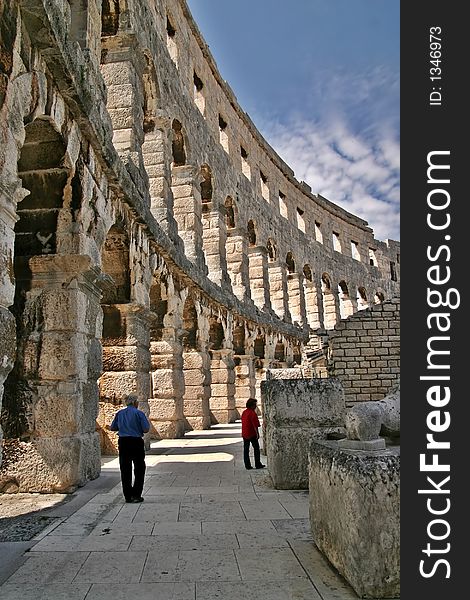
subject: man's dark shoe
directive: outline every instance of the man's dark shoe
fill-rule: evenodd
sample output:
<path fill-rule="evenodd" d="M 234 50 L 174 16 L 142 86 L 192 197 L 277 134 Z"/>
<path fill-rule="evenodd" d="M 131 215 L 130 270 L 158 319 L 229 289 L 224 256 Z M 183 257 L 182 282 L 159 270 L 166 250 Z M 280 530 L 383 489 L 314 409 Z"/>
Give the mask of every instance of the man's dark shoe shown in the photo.
<path fill-rule="evenodd" d="M 256 465 L 256 469 L 261 469 L 266 468 L 266 465 L 262 464 L 261 464 L 257 466 Z"/>
<path fill-rule="evenodd" d="M 142 497 L 135 497 L 131 500 L 135 503 L 140 503 L 144 501 L 144 498 Z"/>
<path fill-rule="evenodd" d="M 245 469 L 250 470 L 254 468 L 250 465 L 251 466 L 245 466 Z"/>
<path fill-rule="evenodd" d="M 134 499 L 132 498 L 126 498 L 125 501 L 127 503 L 133 503 L 134 501 Z"/>

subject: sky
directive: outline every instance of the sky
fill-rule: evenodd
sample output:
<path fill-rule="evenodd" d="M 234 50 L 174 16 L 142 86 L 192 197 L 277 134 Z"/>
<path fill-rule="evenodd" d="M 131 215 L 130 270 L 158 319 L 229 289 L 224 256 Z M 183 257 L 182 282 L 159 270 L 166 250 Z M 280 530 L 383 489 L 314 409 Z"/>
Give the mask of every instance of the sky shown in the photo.
<path fill-rule="evenodd" d="M 294 171 L 297 179 L 309 183 L 314 193 L 319 193 L 354 214 L 368 221 L 378 239 L 399 239 L 399 0 L 211 0 L 187 0 L 192 14 L 212 52 L 222 76 L 230 85 L 244 111 L 248 113 L 263 136 Z"/>

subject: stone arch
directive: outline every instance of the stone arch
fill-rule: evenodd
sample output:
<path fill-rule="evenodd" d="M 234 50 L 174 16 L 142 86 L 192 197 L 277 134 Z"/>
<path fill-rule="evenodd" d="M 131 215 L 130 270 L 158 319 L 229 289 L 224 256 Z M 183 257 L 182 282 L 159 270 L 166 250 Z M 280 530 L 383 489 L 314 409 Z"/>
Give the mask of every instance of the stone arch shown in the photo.
<path fill-rule="evenodd" d="M 172 123 L 172 150 L 173 166 L 177 167 L 185 165 L 187 156 L 186 151 L 186 141 L 181 122 L 175 118 Z"/>
<path fill-rule="evenodd" d="M 198 334 L 198 316 L 195 304 L 191 296 L 188 296 L 184 304 L 183 311 L 183 329 L 182 342 L 184 351 L 193 350 L 197 350 Z"/>
<path fill-rule="evenodd" d="M 168 311 L 168 300 L 166 292 L 166 279 L 161 276 L 159 277 L 154 277 L 150 290 L 150 302 L 149 307 L 151 312 L 150 327 L 150 338 L 151 342 L 157 342 L 162 340 L 164 327 L 165 326 L 164 321 Z"/>
<path fill-rule="evenodd" d="M 102 249 L 101 263 L 103 272 L 109 276 L 108 284 L 103 289 L 102 304 L 106 305 L 130 303 L 131 299 L 131 274 L 129 254 L 130 242 L 125 223 L 122 219 L 118 219 L 115 223 L 109 230 Z"/>
<path fill-rule="evenodd" d="M 222 324 L 218 318 L 213 317 L 210 319 L 209 332 L 209 350 L 221 350 L 223 347 L 225 336 L 224 329 Z"/>
<path fill-rule="evenodd" d="M 331 279 L 328 273 L 323 273 L 321 277 L 321 282 L 323 302 L 324 326 L 326 330 L 333 329 L 335 326 L 337 321 L 335 296 L 332 287 Z"/>
<path fill-rule="evenodd" d="M 354 306 L 349 294 L 349 290 L 346 282 L 343 280 L 339 282 L 338 287 L 340 315 L 341 319 L 345 319 L 354 313 Z"/>
<path fill-rule="evenodd" d="M 232 229 L 236 227 L 236 222 L 235 213 L 236 207 L 233 200 L 231 196 L 227 196 L 224 204 L 225 210 L 225 222 L 227 229 Z"/>
<path fill-rule="evenodd" d="M 200 184 L 201 198 L 203 204 L 212 202 L 213 190 L 213 186 L 212 173 L 211 168 L 206 164 L 201 165 L 201 171 L 202 181 Z"/>
<path fill-rule="evenodd" d="M 286 256 L 286 263 L 287 269 L 289 274 L 295 273 L 296 268 L 295 265 L 295 259 L 294 261 L 293 253 L 289 251 Z"/>
<path fill-rule="evenodd" d="M 64 166 L 66 150 L 65 142 L 60 134 L 54 129 L 50 120 L 46 119 L 36 119 L 25 127 L 25 141 L 18 162 L 18 174 L 25 189 L 29 190 L 30 194 L 19 204 L 17 212 L 19 219 L 15 227 L 15 256 L 29 256 L 51 254 L 57 253 L 58 241 L 57 237 L 61 210 L 64 205 L 64 191 L 68 182 L 70 171 Z M 75 200 L 80 203 L 81 198 Z"/>
<path fill-rule="evenodd" d="M 102 37 L 116 36 L 119 30 L 120 8 L 120 0 L 102 0 L 101 23 L 102 21 L 101 33 Z"/>
<path fill-rule="evenodd" d="M 358 287 L 357 294 L 357 303 L 358 311 L 361 310 L 367 309 L 369 306 L 366 289 L 362 286 Z"/>
<path fill-rule="evenodd" d="M 253 221 L 254 220 L 249 220 L 247 226 L 248 237 L 248 241 L 250 246 L 256 246 L 257 242 L 257 238 L 255 225 Z"/>

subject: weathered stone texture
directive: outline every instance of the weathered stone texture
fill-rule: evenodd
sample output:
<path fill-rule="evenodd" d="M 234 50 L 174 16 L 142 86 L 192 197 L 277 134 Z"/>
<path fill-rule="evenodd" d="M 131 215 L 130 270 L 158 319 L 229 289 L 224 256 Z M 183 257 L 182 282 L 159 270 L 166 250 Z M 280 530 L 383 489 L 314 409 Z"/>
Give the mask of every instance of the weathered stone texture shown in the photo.
<path fill-rule="evenodd" d="M 318 354 L 317 326 L 330 329 L 353 306 L 358 288 L 387 299 L 398 293 L 398 242 L 376 240 L 367 223 L 310 191 L 263 139 L 224 81 L 183 0 L 156 2 L 111 3 L 121 9 L 109 11 L 110 3 L 29 0 L 20 4 L 12 0 L 0 5 L 0 294 L 0 338 L 8 348 L 0 353 L 0 400 L 5 386 L 2 422 L 21 462 L 6 459 L 3 472 L 32 488 L 32 479 L 24 479 L 24 466 L 44 436 L 60 446 L 64 430 L 79 455 L 99 429 L 103 450 L 115 451 L 115 436 L 105 429 L 125 394 L 136 391 L 143 410 L 150 415 L 153 437 L 182 436 L 185 428 L 207 427 L 212 420 L 233 421 L 250 395 L 260 399 L 260 385 L 270 367 L 297 365 L 306 348 Z M 96 472 L 100 455 L 93 450 L 86 461 L 58 451 L 62 461 L 72 460 L 66 479 L 81 482 Z M 360 261 L 334 247 L 331 232 L 357 241 Z M 391 358 L 396 348 L 385 344 L 376 349 L 376 367 L 386 361 L 393 381 Z M 369 399 L 378 399 L 386 382 L 370 385 Z M 210 334 L 214 318 L 223 331 L 215 346 Z M 210 351 L 222 351 L 226 365 L 211 364 Z M 17 348 L 12 351 L 12 317 L 16 319 Z M 374 248 L 378 266 L 369 265 L 368 248 Z M 322 223 L 323 240 L 315 236 L 315 221 Z M 38 467 L 38 489 L 44 490 L 43 469 Z M 360 359 L 368 362 L 370 343 Z M 388 335 L 397 327 L 390 317 Z M 63 486 L 51 474 L 51 486 Z"/>
<path fill-rule="evenodd" d="M 263 406 L 265 425 L 265 448 L 269 463 L 271 476 L 277 489 L 308 489 L 308 449 L 312 438 L 326 439 L 328 433 L 344 431 L 344 419 L 345 407 L 343 390 L 340 383 L 336 380 L 297 379 L 281 380 L 276 379 L 263 382 L 262 389 Z"/>
<path fill-rule="evenodd" d="M 348 581 L 361 598 L 396 598 L 400 596 L 400 450 L 387 450 L 369 453 L 362 451 L 340 450 L 335 446 L 335 442 L 311 442 L 309 454 L 309 480 L 310 522 L 315 543 L 329 560 Z"/>

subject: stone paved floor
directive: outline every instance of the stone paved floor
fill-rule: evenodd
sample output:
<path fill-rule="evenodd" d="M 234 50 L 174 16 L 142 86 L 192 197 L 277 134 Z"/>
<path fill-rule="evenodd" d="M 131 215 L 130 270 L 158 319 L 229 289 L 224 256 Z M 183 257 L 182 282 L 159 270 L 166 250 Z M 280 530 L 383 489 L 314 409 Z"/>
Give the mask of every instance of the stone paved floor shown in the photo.
<path fill-rule="evenodd" d="M 130 597 L 148 600 L 353 600 L 358 597 L 331 568 L 316 549 L 310 536 L 308 518 L 308 493 L 273 490 L 268 470 L 245 471 L 243 464 L 239 424 L 217 426 L 208 431 L 190 433 L 182 440 L 165 440 L 152 444 L 152 449 L 147 455 L 147 473 L 143 504 L 124 504 L 119 483 L 105 493 L 96 493 L 74 512 L 66 511 L 30 542 L 26 552 L 0 588 L 0 599 L 5 600 L 125 600 Z M 113 485 L 116 480 L 118 467 L 116 458 L 103 458 L 103 476 L 114 474 Z"/>

